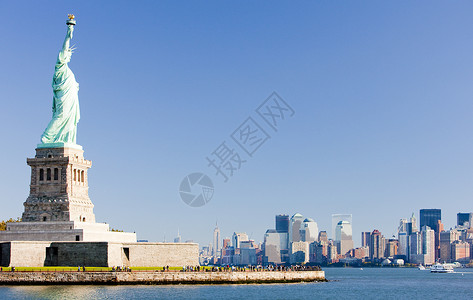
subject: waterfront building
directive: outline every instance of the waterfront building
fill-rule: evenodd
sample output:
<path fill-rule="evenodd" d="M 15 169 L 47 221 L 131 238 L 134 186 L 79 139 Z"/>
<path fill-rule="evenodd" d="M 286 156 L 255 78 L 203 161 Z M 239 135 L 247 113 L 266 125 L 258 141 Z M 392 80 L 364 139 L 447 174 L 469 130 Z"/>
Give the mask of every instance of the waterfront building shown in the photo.
<path fill-rule="evenodd" d="M 281 215 L 276 215 L 275 219 L 276 227 L 276 231 L 279 232 L 284 233 L 288 233 L 289 231 L 289 221 L 290 223 L 289 215 L 285 214 L 279 214 Z"/>
<path fill-rule="evenodd" d="M 424 256 L 423 260 L 423 264 L 426 265 L 430 265 L 434 264 L 436 260 L 435 255 L 436 250 L 435 245 L 435 231 L 431 229 L 431 228 L 427 226 L 423 226 L 421 229 L 422 237 L 422 252 Z"/>
<path fill-rule="evenodd" d="M 364 259 L 369 258 L 369 246 L 363 246 L 365 247 L 360 247 L 353 249 L 352 248 L 351 255 L 353 257 L 359 259 Z"/>
<path fill-rule="evenodd" d="M 457 216 L 457 226 L 463 226 L 469 228 L 470 228 L 472 220 L 473 214 L 473 213 L 458 213 Z"/>
<path fill-rule="evenodd" d="M 346 221 L 350 223 L 350 224 L 354 224 L 352 222 L 352 215 L 350 214 L 332 214 L 332 228 L 331 235 L 332 239 L 335 239 L 336 233 L 336 227 L 340 221 Z"/>
<path fill-rule="evenodd" d="M 440 233 L 444 231 L 444 227 L 441 221 L 439 220 L 437 223 L 435 234 L 435 260 L 437 261 L 440 257 Z"/>
<path fill-rule="evenodd" d="M 407 233 L 408 232 L 399 232 L 398 235 L 399 246 L 398 249 L 398 255 L 402 255 L 405 256 L 405 259 L 408 259 L 409 249 L 409 237 Z"/>
<path fill-rule="evenodd" d="M 451 261 L 453 262 L 457 262 L 468 263 L 470 260 L 470 245 L 469 243 L 457 240 L 457 241 L 452 242 L 451 247 Z"/>
<path fill-rule="evenodd" d="M 370 240 L 371 232 L 362 232 L 361 235 L 361 246 L 364 247 L 369 247 L 370 243 Z"/>
<path fill-rule="evenodd" d="M 352 227 L 350 222 L 346 221 L 341 221 L 337 224 L 335 232 L 335 243 L 337 246 L 337 251 L 340 255 L 344 255 L 350 250 L 354 248 L 353 244 L 352 235 Z"/>
<path fill-rule="evenodd" d="M 232 245 L 235 249 L 239 249 L 240 247 L 240 243 L 243 241 L 248 241 L 249 239 L 247 234 L 245 233 L 240 233 L 234 232 L 232 238 Z"/>
<path fill-rule="evenodd" d="M 391 256 L 391 258 L 397 255 L 398 253 L 398 240 L 394 239 L 390 239 L 386 241 L 385 250 L 385 257 L 390 258 Z"/>
<path fill-rule="evenodd" d="M 212 255 L 216 257 L 220 256 L 221 249 L 220 244 L 220 231 L 218 227 L 218 226 L 217 222 L 213 233 L 213 246 L 214 244 L 213 251 Z"/>
<path fill-rule="evenodd" d="M 435 231 L 436 227 L 437 227 L 438 221 L 441 221 L 441 209 L 421 209 L 420 212 L 420 229 L 424 226 L 428 226 L 429 227 Z"/>
<path fill-rule="evenodd" d="M 310 243 L 318 240 L 318 226 L 316 222 L 312 219 L 311 218 L 307 218 L 302 222 L 300 230 L 301 241 L 309 242 Z"/>
<path fill-rule="evenodd" d="M 375 229 L 371 234 L 370 241 L 371 243 L 369 248 L 370 254 L 370 259 L 373 261 L 382 259 L 384 256 L 385 248 L 384 250 L 385 244 L 385 239 L 383 235 L 379 231 Z"/>
<path fill-rule="evenodd" d="M 450 262 L 452 261 L 452 254 L 451 249 L 452 249 L 451 245 L 454 241 L 458 241 L 460 235 L 458 231 L 454 229 L 448 231 L 444 231 L 440 233 L 440 257 L 439 257 L 441 261 Z"/>
<path fill-rule="evenodd" d="M 410 263 L 418 264 L 423 263 L 422 242 L 422 236 L 421 232 L 417 231 L 409 235 L 409 256 L 408 258 Z"/>

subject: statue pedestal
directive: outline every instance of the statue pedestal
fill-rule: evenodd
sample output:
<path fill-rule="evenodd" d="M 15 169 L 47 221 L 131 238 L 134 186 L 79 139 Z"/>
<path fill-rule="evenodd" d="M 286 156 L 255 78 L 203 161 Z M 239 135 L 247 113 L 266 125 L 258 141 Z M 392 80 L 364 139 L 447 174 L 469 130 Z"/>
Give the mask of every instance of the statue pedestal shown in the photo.
<path fill-rule="evenodd" d="M 79 144 L 67 143 L 60 142 L 56 143 L 45 143 L 37 144 L 37 149 L 50 148 L 69 148 L 81 150 L 83 149 L 82 146 L 78 145 Z"/>

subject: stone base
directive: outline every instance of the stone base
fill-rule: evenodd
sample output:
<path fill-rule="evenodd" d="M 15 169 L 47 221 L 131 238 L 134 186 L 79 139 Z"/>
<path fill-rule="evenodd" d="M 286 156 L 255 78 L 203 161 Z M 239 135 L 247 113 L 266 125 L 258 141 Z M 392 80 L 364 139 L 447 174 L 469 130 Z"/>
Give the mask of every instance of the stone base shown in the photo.
<path fill-rule="evenodd" d="M 22 222 L 8 223 L 6 231 L 0 231 L 0 241 L 77 241 L 100 242 L 136 242 L 136 233 L 118 232 L 113 232 L 109 231 L 109 225 L 104 223 L 95 223 L 70 221 L 64 222 Z"/>
<path fill-rule="evenodd" d="M 138 267 L 187 266 L 190 265 L 195 266 L 199 264 L 198 258 L 199 254 L 198 243 L 124 243 L 102 242 L 57 242 L 35 241 L 13 241 L 9 242 L 0 242 L 0 266 L 5 267 L 13 266 L 18 267 L 66 266 L 105 267 L 119 266 Z"/>

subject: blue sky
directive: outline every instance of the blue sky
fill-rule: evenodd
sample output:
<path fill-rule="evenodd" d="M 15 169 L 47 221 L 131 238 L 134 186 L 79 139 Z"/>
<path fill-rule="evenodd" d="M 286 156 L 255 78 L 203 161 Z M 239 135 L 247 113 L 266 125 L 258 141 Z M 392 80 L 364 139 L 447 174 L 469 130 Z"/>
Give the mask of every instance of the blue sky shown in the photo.
<path fill-rule="evenodd" d="M 447 228 L 455 225 L 457 212 L 472 211 L 473 181 L 473 109 L 473 4 L 469 1 L 286 1 L 183 1 L 90 1 L 82 2 L 50 1 L 46 2 L 2 1 L 0 5 L 0 132 L 1 136 L 0 161 L 1 219 L 20 216 L 28 191 L 30 169 L 26 164 L 51 116 L 51 81 L 56 57 L 65 35 L 67 13 L 75 13 L 77 21 L 73 42 L 77 48 L 69 65 L 80 85 L 81 120 L 78 126 L 78 143 L 84 147 L 86 158 L 94 162 L 89 174 L 90 195 L 97 219 L 119 229 L 137 232 L 138 238 L 152 241 L 171 240 L 179 229 L 184 240 L 189 239 L 205 244 L 211 242 L 213 228 L 217 219 L 224 238 L 236 231 L 244 231 L 256 240 L 261 240 L 266 229 L 274 227 L 274 214 L 299 212 L 316 220 L 320 229 L 330 231 L 330 216 L 334 213 L 352 213 L 355 245 L 359 243 L 361 231 L 379 230 L 388 237 L 394 233 L 400 219 L 422 208 L 441 208 L 443 220 Z M 259 106 L 275 90 L 296 112 L 271 137 L 226 183 L 214 175 L 205 160 Z M 215 184 L 214 198 L 202 208 L 191 208 L 180 200 L 178 192 L 180 181 L 191 172 L 205 172 Z"/>

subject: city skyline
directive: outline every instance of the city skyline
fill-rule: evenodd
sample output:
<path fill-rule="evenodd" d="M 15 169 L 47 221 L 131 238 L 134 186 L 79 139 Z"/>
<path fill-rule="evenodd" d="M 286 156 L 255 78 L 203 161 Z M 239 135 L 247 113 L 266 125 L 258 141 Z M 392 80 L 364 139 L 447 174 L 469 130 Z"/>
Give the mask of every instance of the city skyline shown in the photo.
<path fill-rule="evenodd" d="M 0 162 L 6 171 L 0 174 L 1 202 L 0 219 L 19 218 L 28 194 L 30 171 L 24 159 L 34 156 L 34 149 L 51 115 L 51 77 L 67 14 L 74 13 L 77 21 L 73 39 L 78 45 L 71 66 L 80 85 L 81 119 L 78 125 L 77 140 L 94 164 L 88 175 L 91 181 L 89 192 L 99 222 L 108 222 L 112 228 L 137 233 L 139 240 L 160 241 L 165 234 L 170 242 L 179 228 L 183 240 L 193 240 L 203 245 L 211 242 L 216 217 L 223 237 L 231 237 L 233 231 L 247 232 L 250 238 L 261 240 L 266 229 L 274 227 L 272 216 L 287 212 L 300 212 L 313 219 L 331 236 L 331 214 L 348 213 L 353 215 L 353 238 L 356 246 L 360 244 L 360 232 L 377 229 L 387 236 L 394 235 L 400 217 L 423 208 L 441 208 L 445 228 L 455 227 L 457 212 L 471 212 L 473 165 L 471 81 L 473 77 L 473 29 L 470 13 L 473 2 L 444 3 L 440 1 L 400 3 L 381 3 L 374 1 L 359 3 L 305 3 L 295 6 L 284 2 L 252 3 L 249 9 L 234 3 L 148 2 L 138 6 L 124 2 L 68 3 L 57 1 L 42 3 L 16 1 L 0 3 L 0 33 L 3 41 L 0 53 L 4 58 L 0 75 L 0 132 L 4 146 L 0 151 Z M 262 123 L 270 138 L 227 183 L 218 177 L 205 159 L 275 91 L 295 110 L 295 115 L 276 130 Z M 190 207 L 179 198 L 179 184 L 189 172 L 202 172 L 211 177 L 216 189 L 210 202 L 199 208 Z M 35 16 L 35 25 L 24 21 L 26 16 Z M 23 75 L 26 67 L 30 75 Z"/>
<path fill-rule="evenodd" d="M 234 232 L 231 239 L 227 238 L 223 239 L 223 247 L 220 252 L 210 244 L 201 248 L 199 259 L 201 264 L 224 265 L 248 265 L 315 264 L 319 265 L 338 264 L 360 265 L 367 263 L 375 266 L 384 265 L 400 266 L 407 264 L 430 266 L 438 262 L 469 264 L 473 259 L 473 229 L 470 225 L 473 213 L 457 212 L 458 225 L 450 229 L 444 228 L 441 218 L 441 209 L 420 209 L 420 228 L 414 212 L 409 219 L 400 217 L 396 235 L 389 236 L 376 229 L 366 232 L 361 232 L 362 245 L 353 245 L 352 216 L 345 214 L 332 214 L 332 222 L 337 223 L 334 238 L 329 240 L 326 230 L 319 230 L 316 221 L 309 217 L 305 217 L 299 213 L 295 213 L 289 218 L 288 214 L 276 214 L 273 228 L 268 228 L 264 234 L 262 242 L 249 238 L 245 232 Z M 217 226 L 214 232 L 214 244 L 219 245 L 215 238 L 215 231 L 221 232 Z"/>

